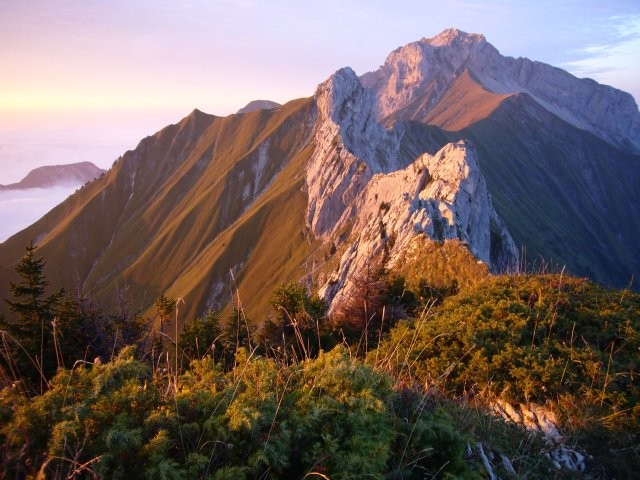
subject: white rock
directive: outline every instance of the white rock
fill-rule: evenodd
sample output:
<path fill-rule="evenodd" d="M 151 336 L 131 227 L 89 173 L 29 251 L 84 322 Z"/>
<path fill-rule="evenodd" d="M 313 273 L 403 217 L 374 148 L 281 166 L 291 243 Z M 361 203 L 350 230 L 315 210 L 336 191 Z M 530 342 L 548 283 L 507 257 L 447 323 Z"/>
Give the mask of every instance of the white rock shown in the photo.
<path fill-rule="evenodd" d="M 403 135 L 402 124 L 389 132 L 376 121 L 372 93 L 363 87 L 351 69 L 342 69 L 319 87 L 316 96 L 319 115 L 315 136 L 315 150 L 307 166 L 306 179 L 308 194 L 307 225 L 316 237 L 326 240 L 352 224 L 356 233 L 350 247 L 343 253 L 338 273 L 322 287 L 321 293 L 334 307 L 347 297 L 353 285 L 352 279 L 387 247 L 392 262 L 409 247 L 415 237 L 425 235 L 438 240 L 458 239 L 465 243 L 477 258 L 498 270 L 517 270 L 518 252 L 506 227 L 493 208 L 485 180 L 479 170 L 475 149 L 465 141 L 447 145 L 434 155 L 423 154 L 411 163 L 400 152 L 400 139 Z M 501 245 L 492 245 L 492 231 Z M 393 236 L 392 246 L 387 240 Z"/>
<path fill-rule="evenodd" d="M 316 148 L 307 166 L 306 175 L 309 200 L 307 211 L 307 224 L 316 236 L 323 237 L 332 230 L 346 208 L 362 191 L 374 173 L 393 170 L 398 167 L 399 135 L 393 132 L 387 132 L 374 118 L 374 99 L 372 93 L 362 87 L 355 73 L 349 68 L 344 68 L 333 75 L 325 82 L 319 86 L 315 96 L 319 114 L 315 137 Z"/>

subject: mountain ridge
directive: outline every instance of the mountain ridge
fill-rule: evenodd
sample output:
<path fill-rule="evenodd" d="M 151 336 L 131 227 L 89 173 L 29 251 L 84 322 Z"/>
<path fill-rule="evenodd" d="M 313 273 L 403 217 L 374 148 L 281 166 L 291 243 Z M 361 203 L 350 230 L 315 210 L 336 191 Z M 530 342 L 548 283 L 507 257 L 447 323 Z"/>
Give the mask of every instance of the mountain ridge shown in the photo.
<path fill-rule="evenodd" d="M 628 284 L 629 277 L 640 270 L 640 252 L 632 240 L 640 235 L 637 225 L 630 221 L 640 202 L 635 186 L 640 178 L 633 134 L 626 143 L 625 130 L 605 122 L 601 128 L 579 128 L 526 92 L 497 93 L 482 83 L 484 71 L 474 71 L 469 51 L 500 58 L 498 51 L 483 38 L 451 31 L 433 40 L 414 42 L 389 54 L 398 65 L 358 77 L 348 66 L 319 85 L 314 97 L 291 101 L 281 107 L 219 117 L 195 110 L 187 117 L 142 140 L 135 149 L 125 153 L 105 176 L 86 186 L 39 221 L 0 246 L 0 281 L 13 279 L 11 270 L 29 239 L 36 239 L 40 251 L 50 262 L 52 283 L 82 290 L 105 302 L 115 289 L 124 289 L 148 311 L 159 294 L 185 299 L 184 318 L 195 317 L 207 309 L 230 309 L 240 296 L 250 318 L 261 319 L 269 307 L 269 295 L 278 284 L 297 281 L 322 294 L 333 309 L 349 295 L 349 284 L 368 267 L 382 261 L 392 264 L 418 245 L 451 241 L 496 271 L 514 271 L 519 267 L 518 254 L 523 245 L 535 263 L 540 257 L 566 264 L 571 272 L 608 284 Z M 392 96 L 386 88 L 405 66 L 402 89 Z M 415 53 L 408 64 L 399 57 L 408 50 Z M 620 167 L 629 170 L 623 178 L 615 174 Z M 384 109 L 393 104 L 395 110 L 386 116 Z M 431 63 L 424 64 L 423 45 Z M 445 56 L 454 47 L 462 50 Z"/>
<path fill-rule="evenodd" d="M 448 29 L 435 37 L 414 42 L 393 51 L 379 69 L 362 75 L 363 84 L 375 91 L 378 102 L 378 115 L 381 119 L 403 108 L 418 96 L 427 95 L 427 100 L 422 102 L 430 108 L 435 106 L 452 81 L 465 70 L 470 71 L 483 87 L 497 94 L 527 93 L 546 108 L 567 122 L 577 127 L 591 132 L 625 151 L 640 153 L 640 114 L 633 98 L 630 94 L 588 79 L 579 79 L 561 69 L 525 58 L 504 57 L 482 35 L 470 34 L 454 29 Z"/>

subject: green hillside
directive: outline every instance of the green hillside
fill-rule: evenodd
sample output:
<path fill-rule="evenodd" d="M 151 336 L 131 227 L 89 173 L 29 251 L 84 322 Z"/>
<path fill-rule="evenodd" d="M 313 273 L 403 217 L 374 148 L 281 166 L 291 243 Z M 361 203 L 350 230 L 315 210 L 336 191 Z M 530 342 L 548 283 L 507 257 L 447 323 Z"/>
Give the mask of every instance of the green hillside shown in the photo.
<path fill-rule="evenodd" d="M 302 191 L 304 166 L 312 147 L 310 142 L 315 108 L 309 99 L 291 102 L 276 111 L 263 110 L 220 118 L 195 111 L 176 125 L 172 125 L 141 141 L 136 149 L 125 153 L 107 174 L 83 188 L 36 223 L 0 245 L 0 278 L 4 284 L 13 277 L 13 267 L 30 239 L 37 241 L 42 254 L 50 259 L 49 277 L 54 284 L 63 286 L 69 291 L 80 291 L 107 305 L 118 288 L 137 300 L 137 308 L 148 309 L 160 294 L 165 293 L 185 298 L 184 314 L 195 315 L 210 306 L 223 307 L 232 296 L 228 287 L 218 292 L 215 285 L 230 285 L 230 271 L 234 270 L 240 293 L 248 298 L 261 298 L 259 291 L 271 291 L 280 282 L 303 276 L 295 270 L 303 263 L 307 244 L 303 218 L 306 200 Z M 288 248 L 290 255 L 283 263 L 280 248 Z M 247 305 L 250 311 L 260 311 L 264 304 Z"/>
<path fill-rule="evenodd" d="M 640 391 L 637 378 L 640 361 L 640 295 L 627 291 L 603 289 L 587 280 L 560 275 L 488 276 L 432 297 L 420 281 L 404 284 L 393 270 L 382 275 L 387 287 L 362 300 L 378 306 L 383 318 L 372 317 L 370 343 L 361 341 L 367 330 L 346 337 L 337 321 L 323 317 L 322 306 L 300 287 L 286 286 L 264 299 L 271 311 L 265 328 L 244 333 L 243 317 L 210 314 L 202 318 L 189 318 L 177 346 L 143 335 L 99 349 L 95 331 L 106 328 L 119 317 L 58 304 L 36 303 L 38 315 L 22 317 L 25 322 L 38 322 L 57 311 L 57 330 L 49 331 L 49 347 L 28 344 L 18 329 L 5 325 L 2 331 L 4 349 L 0 358 L 0 478 L 316 478 L 487 478 L 630 478 L 640 466 Z M 493 411 L 494 402 L 545 409 L 563 440 L 545 438 L 541 430 L 508 421 Z M 14 347 L 21 339 L 37 361 L 39 350 L 48 360 L 43 378 Z M 572 469 L 558 459 L 568 451 L 582 460 Z M 384 312 L 398 311 L 400 305 L 409 316 L 401 321 Z M 455 244 L 429 256 L 455 255 Z M 130 334 L 134 318 L 116 324 Z M 409 268 L 414 280 L 427 279 L 420 270 Z M 165 313 L 171 316 L 180 305 L 173 304 Z M 104 355 L 90 362 L 87 353 Z M 466 263 L 458 257 L 459 272 Z"/>

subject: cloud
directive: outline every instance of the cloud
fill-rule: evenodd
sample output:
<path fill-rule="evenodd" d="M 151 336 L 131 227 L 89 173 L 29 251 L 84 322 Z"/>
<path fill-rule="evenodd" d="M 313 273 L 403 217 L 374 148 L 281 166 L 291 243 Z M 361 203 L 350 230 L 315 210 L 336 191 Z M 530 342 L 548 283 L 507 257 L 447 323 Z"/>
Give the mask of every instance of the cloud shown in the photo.
<path fill-rule="evenodd" d="M 0 242 L 4 241 L 11 236 L 34 223 L 49 211 L 64 200 L 79 187 L 73 186 L 69 187 L 65 186 L 48 189 L 33 189 L 9 191 L 4 191 L 0 192 Z"/>
<path fill-rule="evenodd" d="M 637 77 L 637 73 L 640 68 L 640 21 L 640 15 L 624 16 L 613 16 L 608 19 L 610 26 L 610 33 L 600 40 L 575 51 L 576 60 L 565 62 L 562 66 L 578 76 L 585 77 L 591 77 L 603 83 L 615 85 L 632 93 L 636 98 L 640 98 L 640 81 Z"/>

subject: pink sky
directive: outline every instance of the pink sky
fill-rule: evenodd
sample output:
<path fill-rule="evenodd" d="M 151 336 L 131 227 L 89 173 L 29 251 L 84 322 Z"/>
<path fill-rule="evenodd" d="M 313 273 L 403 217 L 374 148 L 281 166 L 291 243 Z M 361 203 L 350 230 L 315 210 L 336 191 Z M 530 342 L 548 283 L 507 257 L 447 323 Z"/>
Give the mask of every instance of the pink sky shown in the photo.
<path fill-rule="evenodd" d="M 361 74 L 380 65 L 391 50 L 422 37 L 432 37 L 448 26 L 482 34 L 504 55 L 529 57 L 620 88 L 640 97 L 640 7 L 639 1 L 545 1 L 533 2 L 466 0 L 448 2 L 423 0 L 388 2 L 379 0 L 323 1 L 192 0 L 176 1 L 111 0 L 107 2 L 80 0 L 28 0 L 0 2 L 0 166 L 0 184 L 18 180 L 35 166 L 69 159 L 67 163 L 89 158 L 107 168 L 119 154 L 135 146 L 141 138 L 185 116 L 194 108 L 222 116 L 233 112 L 251 100 L 261 98 L 281 102 L 313 94 L 315 87 L 337 69 L 349 65 Z"/>

